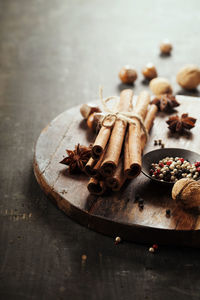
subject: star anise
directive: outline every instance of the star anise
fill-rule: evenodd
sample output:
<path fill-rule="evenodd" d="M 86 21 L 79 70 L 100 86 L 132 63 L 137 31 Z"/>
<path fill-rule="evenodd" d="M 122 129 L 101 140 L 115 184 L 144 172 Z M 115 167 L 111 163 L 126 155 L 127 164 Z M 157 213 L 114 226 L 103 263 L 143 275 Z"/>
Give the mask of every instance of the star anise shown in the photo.
<path fill-rule="evenodd" d="M 69 166 L 69 173 L 71 174 L 78 173 L 82 172 L 86 164 L 91 156 L 91 146 L 87 147 L 79 144 L 75 146 L 75 150 L 66 150 L 68 157 L 66 157 L 59 163 L 64 164 Z"/>
<path fill-rule="evenodd" d="M 186 129 L 188 129 L 189 130 L 195 126 L 196 119 L 192 117 L 189 117 L 188 114 L 182 114 L 180 118 L 178 115 L 176 115 L 171 117 L 165 122 L 169 125 L 168 127 L 172 132 L 176 132 L 180 133 Z"/>
<path fill-rule="evenodd" d="M 166 111 L 164 112 L 170 111 L 175 107 L 179 106 L 180 104 L 176 99 L 176 97 L 170 94 L 164 94 L 162 95 L 157 96 L 152 100 L 151 104 L 153 104 L 157 105 L 158 109 L 161 111 Z"/>

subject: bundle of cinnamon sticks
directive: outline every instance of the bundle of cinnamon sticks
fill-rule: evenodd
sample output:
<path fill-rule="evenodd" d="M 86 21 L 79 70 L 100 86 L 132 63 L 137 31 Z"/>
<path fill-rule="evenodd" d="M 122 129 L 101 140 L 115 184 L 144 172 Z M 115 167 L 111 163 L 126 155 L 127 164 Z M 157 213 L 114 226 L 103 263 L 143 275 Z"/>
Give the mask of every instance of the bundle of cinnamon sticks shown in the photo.
<path fill-rule="evenodd" d="M 131 122 L 127 122 L 122 118 L 116 118 L 113 127 L 102 126 L 96 138 L 92 147 L 92 155 L 85 167 L 85 172 L 91 177 L 88 184 L 88 189 L 91 194 L 101 195 L 105 192 L 107 188 L 118 192 L 127 179 L 134 178 L 140 174 L 142 161 L 142 153 L 147 141 L 147 137 L 146 133 L 149 132 L 153 124 L 154 119 L 157 112 L 157 107 L 154 103 L 150 105 L 150 96 L 148 92 L 144 91 L 140 93 L 134 106 L 133 105 L 133 91 L 129 89 L 121 91 L 119 102 L 117 106 L 117 111 L 123 114 L 129 112 L 130 113 Z"/>

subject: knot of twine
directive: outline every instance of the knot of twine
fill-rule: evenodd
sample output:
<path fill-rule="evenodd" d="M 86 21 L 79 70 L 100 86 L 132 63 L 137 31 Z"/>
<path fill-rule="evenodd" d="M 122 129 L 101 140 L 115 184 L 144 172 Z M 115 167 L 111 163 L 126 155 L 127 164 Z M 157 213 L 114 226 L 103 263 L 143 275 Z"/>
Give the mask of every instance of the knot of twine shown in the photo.
<path fill-rule="evenodd" d="M 133 118 L 137 119 L 138 120 L 143 131 L 146 137 L 147 140 L 148 138 L 148 133 L 143 121 L 143 120 L 140 115 L 133 112 L 121 112 L 117 111 L 116 107 L 113 106 L 111 110 L 107 105 L 107 102 L 114 99 L 119 101 L 119 97 L 113 96 L 111 96 L 105 99 L 103 99 L 103 90 L 101 86 L 99 92 L 101 102 L 104 110 L 106 113 L 103 118 L 101 122 L 102 126 L 109 128 L 113 127 L 116 121 L 117 120 L 121 120 L 130 124 L 136 125 L 136 124 Z"/>

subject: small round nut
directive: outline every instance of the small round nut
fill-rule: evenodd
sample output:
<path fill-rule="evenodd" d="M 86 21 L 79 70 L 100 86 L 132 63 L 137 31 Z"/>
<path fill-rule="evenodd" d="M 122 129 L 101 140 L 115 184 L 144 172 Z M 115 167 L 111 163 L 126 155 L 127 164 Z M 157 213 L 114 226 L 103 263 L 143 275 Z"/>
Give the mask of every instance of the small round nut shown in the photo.
<path fill-rule="evenodd" d="M 143 68 L 142 73 L 146 79 L 150 80 L 157 77 L 157 71 L 155 67 L 152 63 L 149 63 Z"/>
<path fill-rule="evenodd" d="M 160 45 L 160 50 L 162 54 L 170 54 L 172 49 L 172 44 L 168 41 L 170 40 L 164 40 Z"/>
<path fill-rule="evenodd" d="M 155 78 L 150 81 L 150 88 L 155 95 L 170 94 L 172 94 L 173 91 L 169 81 L 167 79 L 159 77 Z"/>
<path fill-rule="evenodd" d="M 94 117 L 95 113 L 91 113 L 93 114 L 90 114 L 87 120 L 87 124 L 88 128 L 92 129 L 93 130 Z"/>
<path fill-rule="evenodd" d="M 182 88 L 190 90 L 197 88 L 197 87 L 200 83 L 200 68 L 195 65 L 187 65 L 180 69 L 180 70 L 177 74 L 176 79 L 178 83 Z"/>
<path fill-rule="evenodd" d="M 127 65 L 125 66 L 121 69 L 119 73 L 119 77 L 123 83 L 128 84 L 132 84 L 137 78 L 137 74 L 136 70 L 131 66 Z"/>

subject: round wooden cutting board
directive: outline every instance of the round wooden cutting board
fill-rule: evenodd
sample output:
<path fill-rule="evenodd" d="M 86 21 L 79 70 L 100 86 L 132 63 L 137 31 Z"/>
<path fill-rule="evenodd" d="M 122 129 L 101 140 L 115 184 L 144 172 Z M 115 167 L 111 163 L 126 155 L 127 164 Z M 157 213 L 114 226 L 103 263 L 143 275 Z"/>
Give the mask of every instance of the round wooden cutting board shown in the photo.
<path fill-rule="evenodd" d="M 45 193 L 57 203 L 58 207 L 64 211 L 70 217 L 89 228 L 113 237 L 119 236 L 125 240 L 153 244 L 151 243 L 182 245 L 200 247 L 200 216 L 197 214 L 185 212 L 177 208 L 171 198 L 171 192 L 170 187 L 153 182 L 142 174 L 135 179 L 126 183 L 120 192 L 107 194 L 102 196 L 96 196 L 90 195 L 87 189 L 88 178 L 85 174 L 71 176 L 68 173 L 65 166 L 59 163 L 66 154 L 66 149 L 73 149 L 77 143 L 87 145 L 94 141 L 94 137 L 88 129 L 79 112 L 79 107 L 74 107 L 69 110 L 65 111 L 56 118 L 41 132 L 36 145 L 34 161 L 34 171 L 38 182 Z M 145 153 L 160 147 L 154 145 L 154 139 L 162 139 L 166 147 L 171 147 L 188 149 L 196 152 L 200 152 L 200 136 L 199 132 L 200 126 L 200 98 L 177 96 L 178 101 L 182 104 L 177 108 L 177 113 L 188 113 L 193 117 L 197 118 L 196 127 L 187 134 L 180 137 L 171 135 L 165 122 L 169 116 L 163 113 L 159 113 L 155 120 L 154 125 L 151 131 L 149 140 L 144 152 Z M 144 200 L 144 209 L 140 211 L 138 205 L 135 201 L 135 194 L 139 194 Z M 171 209 L 171 218 L 166 218 L 166 209 Z"/>

